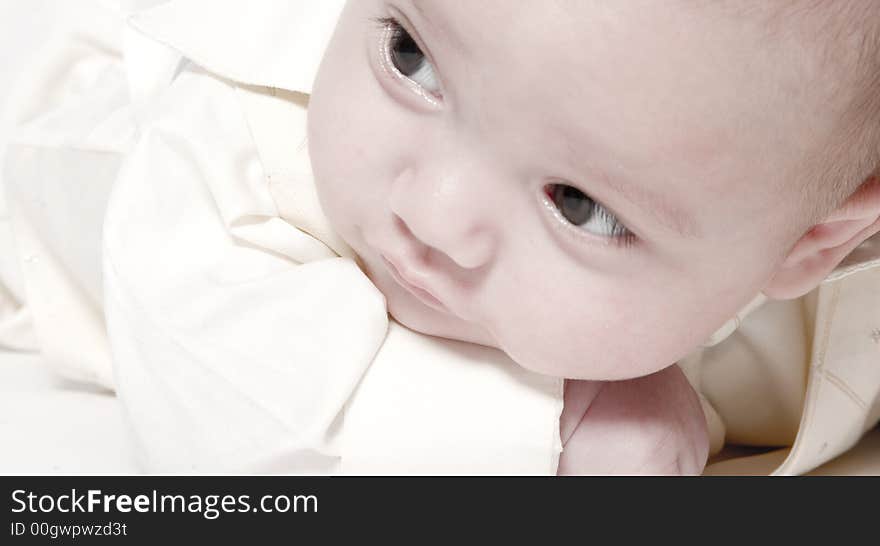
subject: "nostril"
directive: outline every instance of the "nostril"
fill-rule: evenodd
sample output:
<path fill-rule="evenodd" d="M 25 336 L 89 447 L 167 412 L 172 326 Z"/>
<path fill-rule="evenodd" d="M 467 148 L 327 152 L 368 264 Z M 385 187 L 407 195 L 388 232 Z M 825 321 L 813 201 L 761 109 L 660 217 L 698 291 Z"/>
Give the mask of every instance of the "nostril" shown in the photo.
<path fill-rule="evenodd" d="M 430 251 L 431 247 L 423 242 L 413 231 L 404 219 L 397 214 L 393 214 L 393 227 L 405 247 L 404 252 L 413 259 L 425 260 Z"/>
<path fill-rule="evenodd" d="M 425 261 L 432 261 L 436 264 L 446 262 L 446 267 L 454 265 L 464 269 L 476 269 L 485 265 L 491 256 L 493 246 L 488 233 L 482 231 L 465 233 L 450 227 L 440 227 L 420 233 L 412 227 L 400 215 L 393 213 L 393 220 L 394 228 L 405 241 L 410 248 L 408 253 Z M 430 234 L 430 239 L 424 236 Z"/>
<path fill-rule="evenodd" d="M 403 234 L 409 237 L 414 237 L 414 236 L 408 225 L 406 223 L 401 217 L 394 213 L 393 217 L 393 221 L 396 229 L 397 229 Z"/>

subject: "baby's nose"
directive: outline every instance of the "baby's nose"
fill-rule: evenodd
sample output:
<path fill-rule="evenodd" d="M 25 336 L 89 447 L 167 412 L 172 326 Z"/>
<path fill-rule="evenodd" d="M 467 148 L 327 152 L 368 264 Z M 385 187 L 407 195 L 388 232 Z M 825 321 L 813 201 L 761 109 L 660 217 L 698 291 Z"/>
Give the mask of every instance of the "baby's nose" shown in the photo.
<path fill-rule="evenodd" d="M 390 208 L 396 219 L 403 224 L 406 232 L 423 244 L 446 255 L 460 267 L 468 269 L 476 269 L 490 262 L 495 252 L 497 233 L 491 217 L 485 209 L 487 196 L 482 195 L 485 189 L 468 182 L 449 176 L 441 176 L 431 179 L 414 175 L 397 181 L 390 196 Z"/>

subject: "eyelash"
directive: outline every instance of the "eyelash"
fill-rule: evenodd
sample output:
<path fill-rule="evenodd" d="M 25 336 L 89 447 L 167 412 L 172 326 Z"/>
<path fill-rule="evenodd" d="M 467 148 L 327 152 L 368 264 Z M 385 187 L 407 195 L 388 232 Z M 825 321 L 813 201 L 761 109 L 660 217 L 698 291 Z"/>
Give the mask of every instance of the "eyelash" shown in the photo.
<path fill-rule="evenodd" d="M 372 19 L 383 33 L 380 43 L 383 67 L 394 76 L 422 98 L 435 107 L 439 106 L 443 97 L 440 82 L 436 80 L 435 84 L 438 89 L 433 91 L 427 88 L 417 80 L 401 71 L 394 57 L 393 49 L 405 38 L 410 39 L 423 57 L 424 61 L 431 70 L 432 75 L 436 75 L 434 64 L 423 46 L 419 42 L 413 33 L 408 30 L 396 17 L 386 16 Z"/>
<path fill-rule="evenodd" d="M 380 30 L 385 30 L 390 29 L 394 33 L 392 37 L 399 37 L 399 33 L 403 30 L 402 26 L 396 18 L 389 16 L 379 17 L 373 18 L 374 23 L 378 26 Z"/>
<path fill-rule="evenodd" d="M 588 194 L 568 184 L 557 182 L 546 186 L 541 190 L 543 204 L 554 218 L 554 220 L 562 224 L 566 234 L 571 235 L 581 241 L 586 240 L 592 244 L 599 240 L 605 243 L 621 248 L 631 248 L 637 241 L 637 236 L 618 220 L 616 215 L 599 202 L 595 200 Z M 598 235 L 582 229 L 567 219 L 556 203 L 553 194 L 554 190 L 559 186 L 572 188 L 593 203 L 593 213 L 603 221 L 607 222 L 613 226 L 610 235 Z"/>
<path fill-rule="evenodd" d="M 399 21 L 395 17 L 389 16 L 385 16 L 383 17 L 377 17 L 373 19 L 374 23 L 378 26 L 381 31 L 389 31 L 391 39 L 384 45 L 387 47 L 395 40 L 400 38 L 406 31 Z"/>

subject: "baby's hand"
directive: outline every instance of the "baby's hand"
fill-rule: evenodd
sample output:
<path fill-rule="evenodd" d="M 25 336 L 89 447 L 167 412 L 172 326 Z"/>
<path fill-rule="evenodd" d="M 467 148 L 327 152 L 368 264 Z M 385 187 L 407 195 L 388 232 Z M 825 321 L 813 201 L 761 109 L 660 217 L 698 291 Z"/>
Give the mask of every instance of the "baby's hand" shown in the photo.
<path fill-rule="evenodd" d="M 635 474 L 694 475 L 702 473 L 708 455 L 709 443 L 707 428 L 699 399 L 678 366 L 673 366 L 652 375 L 626 381 L 602 382 L 567 380 L 565 388 L 565 406 L 560 422 L 564 450 L 560 457 L 557 474 L 561 475 L 584 474 Z"/>

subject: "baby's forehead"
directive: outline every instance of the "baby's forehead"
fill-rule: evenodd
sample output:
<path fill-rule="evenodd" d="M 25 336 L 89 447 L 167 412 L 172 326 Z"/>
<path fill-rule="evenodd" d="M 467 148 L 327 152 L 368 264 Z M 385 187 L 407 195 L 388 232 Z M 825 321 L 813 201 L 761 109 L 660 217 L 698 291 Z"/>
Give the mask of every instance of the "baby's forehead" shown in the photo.
<path fill-rule="evenodd" d="M 439 73 L 460 103 L 472 100 L 474 95 L 483 95 L 478 115 L 490 117 L 500 104 L 515 109 L 518 117 L 538 116 L 556 126 L 603 126 L 607 132 L 628 125 L 651 133 L 653 126 L 671 126 L 695 135 L 691 124 L 696 116 L 717 138 L 725 123 L 747 121 L 756 104 L 775 103 L 807 107 L 804 101 L 816 88 L 799 85 L 802 71 L 785 51 L 770 51 L 758 44 L 758 30 L 690 10 L 671 10 L 668 3 L 611 3 L 561 0 L 549 3 L 527 2 L 511 11 L 509 2 L 487 0 L 476 3 L 450 2 L 420 3 L 427 18 L 453 39 L 441 43 L 437 52 Z M 669 143 L 671 134 L 661 137 Z"/>
<path fill-rule="evenodd" d="M 451 11 L 449 27 L 461 26 L 462 40 L 469 50 L 501 67 L 511 67 L 506 76 L 539 77 L 543 74 L 557 77 L 540 83 L 568 89 L 569 94 L 578 92 L 593 82 L 600 83 L 609 70 L 622 81 L 635 75 L 662 92 L 673 80 L 693 82 L 728 76 L 740 91 L 762 84 L 790 97 L 792 103 L 811 94 L 818 103 L 850 102 L 876 80 L 880 63 L 880 3 L 875 0 L 781 0 L 773 3 L 762 0 L 693 0 L 614 2 L 563 0 L 518 3 L 512 11 L 509 2 L 486 0 L 479 2 L 435 2 L 436 9 Z M 664 75 L 664 82 L 651 77 Z"/>
<path fill-rule="evenodd" d="M 770 2 L 763 0 L 692 0 L 613 2 L 574 0 L 554 0 L 546 2 L 519 2 L 513 10 L 510 1 L 496 0 L 482 0 L 478 2 L 451 0 L 440 2 L 429 0 L 411 0 L 412 6 L 429 17 L 438 15 L 438 24 L 466 33 L 467 37 L 491 43 L 502 42 L 509 46 L 531 38 L 551 36 L 561 39 L 571 38 L 571 44 L 596 35 L 598 29 L 607 32 L 641 29 L 641 34 L 657 31 L 657 24 L 673 20 L 681 33 L 727 27 L 736 30 L 742 38 L 755 38 L 755 46 L 766 49 L 778 46 L 780 42 L 795 41 L 807 53 L 822 52 L 833 57 L 861 54 L 870 49 L 870 37 L 880 33 L 880 3 L 873 0 L 781 0 Z M 551 45 L 540 39 L 531 44 L 536 47 Z"/>

